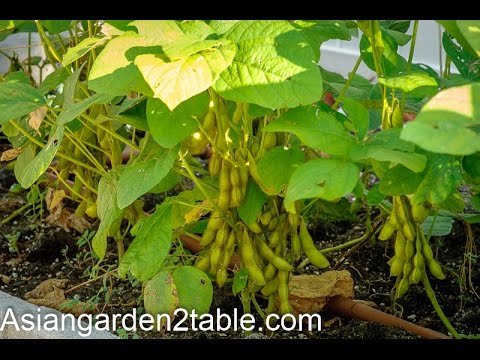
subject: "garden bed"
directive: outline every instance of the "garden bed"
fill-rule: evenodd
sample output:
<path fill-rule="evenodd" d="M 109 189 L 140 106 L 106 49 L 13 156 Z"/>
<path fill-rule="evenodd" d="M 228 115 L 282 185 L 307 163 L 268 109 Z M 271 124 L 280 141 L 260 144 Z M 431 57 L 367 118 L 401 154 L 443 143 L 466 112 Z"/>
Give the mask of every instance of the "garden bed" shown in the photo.
<path fill-rule="evenodd" d="M 2 226 L 0 237 L 0 290 L 23 299 L 25 294 L 47 279 L 68 279 L 64 294 L 68 301 L 66 309 L 81 301 L 95 306 L 93 312 L 112 313 L 131 313 L 135 307 L 140 315 L 144 308 L 141 299 L 141 284 L 127 280 L 119 280 L 113 277 L 103 277 L 82 286 L 76 287 L 89 280 L 92 260 L 85 246 L 78 250 L 77 241 L 81 235 L 74 230 L 67 232 L 60 227 L 49 224 L 41 219 L 33 219 L 20 216 Z M 438 259 L 443 265 L 447 278 L 443 281 L 431 279 L 440 306 L 458 332 L 465 335 L 480 334 L 480 300 L 470 291 L 460 292 L 460 285 L 465 243 L 465 228 L 459 223 L 455 223 L 451 235 L 435 239 L 434 243 L 441 246 Z M 127 333 L 121 330 L 115 334 L 125 337 L 156 338 L 264 338 L 326 338 L 334 339 L 357 338 L 374 339 L 417 338 L 412 334 L 400 329 L 360 320 L 339 317 L 327 311 L 322 311 L 322 332 L 276 332 L 269 334 L 254 332 L 248 334 L 234 331 L 218 332 L 208 332 L 164 333 L 139 331 Z M 389 276 L 389 254 L 383 242 L 368 244 L 356 252 L 340 266 L 338 270 L 349 270 L 354 280 L 355 298 L 388 313 L 392 313 L 390 292 L 394 282 Z M 396 311 L 400 311 L 403 318 L 414 323 L 446 334 L 446 330 L 436 314 L 422 286 L 412 286 L 406 296 L 399 301 Z M 363 224 L 346 221 L 318 222 L 314 227 L 313 237 L 319 248 L 335 246 L 364 234 Z M 22 196 L 5 192 L 15 182 L 13 174 L 2 165 L 0 176 L 2 190 L 0 196 L 0 216 L 3 218 L 21 205 L 24 200 Z M 222 313 L 233 314 L 234 309 L 241 313 L 242 306 L 239 298 L 232 295 L 229 284 L 222 289 L 215 289 L 211 311 L 214 315 L 218 307 Z M 18 253 L 9 252 L 8 235 L 18 233 Z M 333 265 L 345 254 L 345 250 L 328 255 Z M 476 265 L 472 270 L 472 282 L 477 284 L 480 279 L 480 269 Z M 113 245 L 109 250 L 106 262 L 115 265 L 115 249 Z M 294 273 L 318 274 L 318 270 L 307 266 L 301 270 L 295 270 Z M 480 232 L 479 226 L 471 226 L 477 239 Z M 257 324 L 262 322 L 257 314 Z"/>

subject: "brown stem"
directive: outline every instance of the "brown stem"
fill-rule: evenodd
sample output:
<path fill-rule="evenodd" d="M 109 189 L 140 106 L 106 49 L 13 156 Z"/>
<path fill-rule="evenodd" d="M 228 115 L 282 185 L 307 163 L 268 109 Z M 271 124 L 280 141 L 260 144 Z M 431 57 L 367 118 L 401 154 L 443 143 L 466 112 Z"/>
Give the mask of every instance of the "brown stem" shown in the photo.
<path fill-rule="evenodd" d="M 327 304 L 327 308 L 334 313 L 343 316 L 355 318 L 370 322 L 376 322 L 388 326 L 398 327 L 417 335 L 427 339 L 452 339 L 448 336 L 431 329 L 420 326 L 386 313 L 350 299 L 342 297 L 333 297 Z"/>

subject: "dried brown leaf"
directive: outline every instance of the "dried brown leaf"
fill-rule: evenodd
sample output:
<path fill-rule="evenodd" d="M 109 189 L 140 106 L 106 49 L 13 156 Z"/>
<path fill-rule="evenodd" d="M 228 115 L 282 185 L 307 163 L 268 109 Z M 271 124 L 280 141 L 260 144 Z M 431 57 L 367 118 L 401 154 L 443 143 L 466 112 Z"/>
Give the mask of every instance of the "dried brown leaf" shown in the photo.
<path fill-rule="evenodd" d="M 30 127 L 36 131 L 38 135 L 42 135 L 41 134 L 38 129 L 39 129 L 43 120 L 47 113 L 48 109 L 46 106 L 42 106 L 29 114 L 30 116 L 28 122 Z"/>
<path fill-rule="evenodd" d="M 16 148 L 12 149 L 9 149 L 3 152 L 0 158 L 0 161 L 11 161 L 15 159 L 22 151 L 24 149 L 20 148 Z"/>
<path fill-rule="evenodd" d="M 340 271 L 328 271 L 320 275 L 307 275 L 291 276 L 289 283 L 290 292 L 289 296 L 290 304 L 294 313 L 298 314 L 305 313 L 316 313 L 322 310 L 330 297 L 341 296 L 348 298 L 354 298 L 354 293 L 353 288 L 354 284 L 350 273 L 345 270 Z"/>

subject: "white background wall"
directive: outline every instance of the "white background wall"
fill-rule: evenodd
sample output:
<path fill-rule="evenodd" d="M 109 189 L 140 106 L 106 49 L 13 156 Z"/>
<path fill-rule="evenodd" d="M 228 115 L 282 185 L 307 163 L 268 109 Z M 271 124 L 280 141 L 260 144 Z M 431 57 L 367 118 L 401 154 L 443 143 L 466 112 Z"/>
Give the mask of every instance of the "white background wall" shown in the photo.
<path fill-rule="evenodd" d="M 440 26 L 434 20 L 420 20 L 418 29 L 413 61 L 416 63 L 423 63 L 433 68 L 438 72 L 440 68 L 440 52 L 442 51 L 442 59 L 446 59 L 441 46 L 441 39 L 442 31 Z M 321 57 L 320 62 L 321 66 L 331 71 L 340 72 L 345 78 L 352 69 L 360 54 L 359 47 L 359 38 L 353 38 L 349 41 L 335 40 L 331 40 L 322 44 L 321 49 Z M 358 73 L 370 79 L 375 76 L 374 72 L 368 68 L 362 63 L 358 69 Z M 410 43 L 400 48 L 399 52 L 403 57 L 408 58 L 408 54 L 410 49 Z M 410 35 L 413 28 L 413 22 L 408 32 Z"/>

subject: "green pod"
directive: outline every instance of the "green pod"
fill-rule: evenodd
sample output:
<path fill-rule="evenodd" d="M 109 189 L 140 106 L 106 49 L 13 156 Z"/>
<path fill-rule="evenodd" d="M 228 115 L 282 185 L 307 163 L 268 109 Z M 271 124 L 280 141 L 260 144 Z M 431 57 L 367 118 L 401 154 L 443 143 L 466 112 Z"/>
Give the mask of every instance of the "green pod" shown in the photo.
<path fill-rule="evenodd" d="M 445 276 L 438 262 L 434 259 L 430 261 L 427 261 L 428 267 L 430 271 L 431 274 L 438 279 L 441 280 L 445 279 Z"/>
<path fill-rule="evenodd" d="M 219 288 L 222 288 L 226 282 L 228 278 L 228 273 L 226 269 L 222 268 L 220 270 L 219 268 L 216 274 L 216 282 Z"/>
<path fill-rule="evenodd" d="M 264 277 L 267 282 L 271 280 L 275 277 L 277 273 L 277 269 L 273 264 L 269 263 L 268 263 L 265 268 L 264 271 Z"/>
<path fill-rule="evenodd" d="M 266 132 L 264 136 L 263 148 L 268 151 L 269 150 L 276 146 L 277 142 L 277 137 L 275 132 Z"/>
<path fill-rule="evenodd" d="M 219 195 L 217 204 L 219 208 L 223 210 L 227 210 L 230 206 L 231 197 L 231 193 L 230 189 L 226 190 L 221 189 Z"/>
<path fill-rule="evenodd" d="M 396 291 L 396 298 L 398 299 L 404 296 L 407 292 L 409 288 L 409 279 L 407 278 L 402 278 L 400 281 Z"/>
<path fill-rule="evenodd" d="M 230 209 L 231 208 L 239 207 L 241 204 L 243 200 L 243 195 L 242 191 L 240 187 L 233 187 L 231 191 Z"/>
<path fill-rule="evenodd" d="M 270 231 L 275 231 L 275 230 L 278 226 L 280 221 L 279 218 L 280 217 L 274 216 L 271 220 L 267 227 L 267 230 Z"/>
<path fill-rule="evenodd" d="M 258 237 L 256 237 L 256 242 L 260 253 L 262 257 L 266 259 L 269 263 L 273 264 L 278 270 L 283 271 L 290 272 L 293 268 L 288 262 L 281 257 L 276 255 L 268 245 L 262 240 Z"/>
<path fill-rule="evenodd" d="M 412 259 L 415 253 L 415 246 L 413 242 L 409 241 L 407 241 L 405 247 L 405 255 L 407 260 L 408 260 Z"/>
<path fill-rule="evenodd" d="M 316 248 L 306 226 L 305 221 L 304 223 L 303 217 L 300 222 L 300 229 L 299 236 L 302 248 L 312 264 L 317 267 L 321 268 L 325 268 L 330 266 L 328 259 Z"/>
<path fill-rule="evenodd" d="M 406 258 L 395 255 L 392 259 L 391 263 L 390 264 L 390 276 L 398 276 L 402 275 L 405 262 L 405 259 Z"/>
<path fill-rule="evenodd" d="M 243 261 L 249 273 L 250 278 L 258 285 L 265 285 L 266 283 L 265 279 L 261 270 L 257 264 L 255 260 L 255 255 L 254 250 L 248 233 L 245 229 L 242 233 L 242 240 L 240 246 L 240 253 Z"/>
<path fill-rule="evenodd" d="M 407 242 L 403 235 L 404 234 L 400 231 L 397 231 L 395 241 L 395 255 L 397 256 L 404 257 L 406 256 L 405 251 L 405 247 Z"/>
<path fill-rule="evenodd" d="M 267 226 L 270 222 L 272 218 L 272 213 L 269 211 L 265 211 L 260 217 L 260 221 L 263 226 Z"/>
<path fill-rule="evenodd" d="M 210 257 L 209 255 L 201 257 L 197 262 L 196 261 L 195 267 L 204 272 L 207 272 L 210 268 Z"/>
<path fill-rule="evenodd" d="M 261 293 L 265 296 L 269 296 L 277 292 L 279 284 L 279 280 L 277 276 L 276 278 L 275 278 L 267 283 L 261 290 Z"/>
<path fill-rule="evenodd" d="M 202 246 L 203 247 L 207 246 L 212 243 L 215 239 L 217 230 L 210 229 L 206 228 L 204 232 L 200 241 L 200 243 Z"/>
<path fill-rule="evenodd" d="M 408 278 L 412 271 L 414 267 L 413 265 L 413 261 L 410 261 L 406 260 L 403 267 L 403 276 L 406 278 Z"/>
<path fill-rule="evenodd" d="M 289 301 L 288 278 L 289 273 L 284 271 L 279 271 L 278 276 L 279 283 L 277 292 L 278 294 L 280 305 L 280 313 L 283 314 L 291 313 L 291 307 Z"/>
<path fill-rule="evenodd" d="M 217 246 L 213 246 L 210 250 L 210 256 L 211 272 L 214 274 L 216 274 L 218 270 L 218 267 L 219 263 L 222 253 L 222 248 L 221 248 Z"/>
<path fill-rule="evenodd" d="M 279 227 L 277 227 L 269 237 L 269 245 L 272 249 L 273 248 L 277 247 L 278 244 L 280 244 L 281 234 L 281 228 Z"/>
<path fill-rule="evenodd" d="M 412 272 L 409 277 L 409 280 L 410 284 L 417 284 L 421 281 L 423 274 L 423 270 L 421 270 L 418 268 L 414 268 Z"/>
<path fill-rule="evenodd" d="M 423 223 L 424 221 L 428 215 L 430 210 L 431 204 L 427 202 L 423 202 L 425 203 L 416 204 L 412 206 L 412 215 L 415 222 L 419 224 Z"/>
<path fill-rule="evenodd" d="M 382 229 L 379 234 L 378 239 L 384 241 L 389 239 L 394 233 L 396 229 L 395 229 L 388 221 L 384 223 Z"/>

